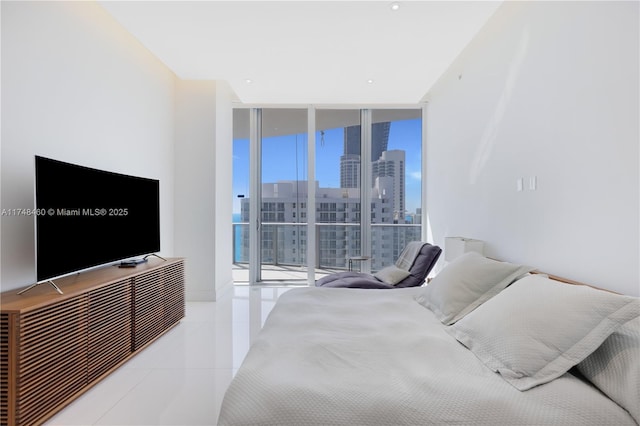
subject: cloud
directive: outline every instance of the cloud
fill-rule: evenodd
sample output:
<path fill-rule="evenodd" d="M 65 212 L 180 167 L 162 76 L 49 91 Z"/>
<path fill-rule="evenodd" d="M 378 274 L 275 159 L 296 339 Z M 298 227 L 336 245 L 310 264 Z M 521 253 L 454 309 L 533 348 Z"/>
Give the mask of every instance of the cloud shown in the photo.
<path fill-rule="evenodd" d="M 420 180 L 422 179 L 421 172 L 419 171 L 415 171 L 413 172 L 409 172 L 408 175 L 411 178 L 415 180 Z"/>

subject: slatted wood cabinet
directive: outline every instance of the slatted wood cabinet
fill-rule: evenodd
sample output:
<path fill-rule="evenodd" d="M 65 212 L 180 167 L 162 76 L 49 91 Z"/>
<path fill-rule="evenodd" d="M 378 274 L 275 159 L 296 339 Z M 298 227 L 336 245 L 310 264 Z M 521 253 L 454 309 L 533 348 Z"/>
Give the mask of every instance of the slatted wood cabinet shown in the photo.
<path fill-rule="evenodd" d="M 40 424 L 91 387 L 182 319 L 185 313 L 184 284 L 184 259 L 153 259 L 134 268 L 119 268 L 111 266 L 55 280 L 64 293 L 60 295 L 50 286 L 43 284 L 22 295 L 16 295 L 18 290 L 2 293 L 0 303 L 0 425 L 26 426 Z"/>

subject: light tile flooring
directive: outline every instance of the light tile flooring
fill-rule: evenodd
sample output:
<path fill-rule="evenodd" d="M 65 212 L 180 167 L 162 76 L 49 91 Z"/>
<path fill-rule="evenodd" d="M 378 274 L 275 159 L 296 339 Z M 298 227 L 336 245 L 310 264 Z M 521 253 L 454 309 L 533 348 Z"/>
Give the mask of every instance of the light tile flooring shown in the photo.
<path fill-rule="evenodd" d="M 291 287 L 262 287 L 234 286 L 230 294 L 215 302 L 187 302 L 185 318 L 167 333 L 49 420 L 45 425 L 127 425 L 132 426 L 155 425 L 215 425 L 224 393 L 249 349 L 251 340 L 260 330 L 268 314 L 281 294 Z"/>

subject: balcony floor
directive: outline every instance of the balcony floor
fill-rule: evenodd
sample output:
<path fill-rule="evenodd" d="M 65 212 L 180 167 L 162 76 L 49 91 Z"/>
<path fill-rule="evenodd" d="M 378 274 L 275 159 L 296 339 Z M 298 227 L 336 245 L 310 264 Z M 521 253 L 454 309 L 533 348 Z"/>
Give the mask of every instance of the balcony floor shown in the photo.
<path fill-rule="evenodd" d="M 281 286 L 303 286 L 307 285 L 307 268 L 298 266 L 286 265 L 263 265 L 262 270 L 262 282 L 258 285 Z M 249 285 L 249 268 L 248 264 L 241 263 L 233 264 L 232 274 L 235 285 Z M 315 278 L 316 280 L 327 275 L 341 271 L 334 269 L 315 269 Z"/>

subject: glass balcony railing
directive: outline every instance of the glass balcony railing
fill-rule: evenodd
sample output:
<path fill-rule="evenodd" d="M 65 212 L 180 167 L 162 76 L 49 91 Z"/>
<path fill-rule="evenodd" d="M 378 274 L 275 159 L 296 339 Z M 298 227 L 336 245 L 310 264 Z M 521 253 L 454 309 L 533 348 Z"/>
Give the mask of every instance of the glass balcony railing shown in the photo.
<path fill-rule="evenodd" d="M 347 270 L 349 265 L 349 258 L 361 256 L 362 252 L 360 244 L 360 224 L 344 223 L 317 223 L 315 227 L 316 255 L 315 268 L 333 270 Z M 294 266 L 301 267 L 307 265 L 307 223 L 262 223 L 261 250 L 262 264 Z M 371 247 L 371 270 L 376 271 L 395 262 L 402 250 L 409 241 L 421 240 L 421 224 L 372 224 Z M 247 264 L 249 260 L 249 223 L 233 223 L 233 264 Z"/>

